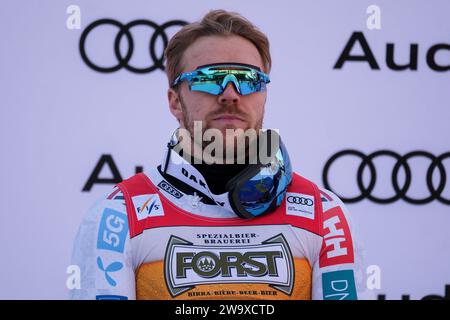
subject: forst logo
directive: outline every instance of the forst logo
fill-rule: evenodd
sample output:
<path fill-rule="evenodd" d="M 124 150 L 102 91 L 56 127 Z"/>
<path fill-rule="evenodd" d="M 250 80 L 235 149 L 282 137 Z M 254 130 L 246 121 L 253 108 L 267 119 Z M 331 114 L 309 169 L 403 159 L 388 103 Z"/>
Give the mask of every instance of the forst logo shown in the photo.
<path fill-rule="evenodd" d="M 164 263 L 166 284 L 169 291 L 173 297 L 192 289 L 198 285 L 207 284 L 246 283 L 258 283 L 267 284 L 290 296 L 293 289 L 294 270 L 292 255 L 284 236 L 280 234 L 256 245 L 225 246 L 211 246 L 197 245 L 175 236 L 170 237 L 166 251 Z"/>
<path fill-rule="evenodd" d="M 280 251 L 251 251 L 243 253 L 237 251 L 213 253 L 215 252 L 202 251 L 197 253 L 193 252 L 178 252 L 176 256 L 177 262 L 177 278 L 186 278 L 186 270 L 191 269 L 198 275 L 202 277 L 209 278 L 214 277 L 220 274 L 224 277 L 232 277 L 231 270 L 235 269 L 238 277 L 244 277 L 249 276 L 260 277 L 266 275 L 273 276 L 277 276 L 276 258 L 283 258 L 283 253 Z M 261 261 L 255 260 L 259 257 Z"/>
<path fill-rule="evenodd" d="M 212 270 L 214 269 L 216 264 L 213 260 L 209 260 L 205 257 L 206 258 L 202 259 L 203 260 L 198 259 L 198 263 L 196 265 L 199 269 L 199 270 L 207 272 Z"/>

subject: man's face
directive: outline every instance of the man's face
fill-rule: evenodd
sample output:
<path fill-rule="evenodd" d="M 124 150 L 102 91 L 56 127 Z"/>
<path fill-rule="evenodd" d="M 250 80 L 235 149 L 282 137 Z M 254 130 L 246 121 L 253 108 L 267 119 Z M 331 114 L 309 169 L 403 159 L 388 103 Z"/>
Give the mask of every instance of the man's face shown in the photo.
<path fill-rule="evenodd" d="M 253 93 L 246 95 L 239 95 L 231 81 L 220 96 L 197 91 L 190 91 L 187 82 L 183 81 L 179 86 L 178 94 L 174 89 L 168 89 L 168 95 L 170 110 L 179 122 L 181 128 L 186 128 L 193 135 L 194 121 L 202 121 L 203 131 L 212 128 L 219 129 L 225 138 L 226 129 L 261 129 L 263 120 L 265 100 L 267 95 L 265 91 Z M 194 71 L 198 66 L 216 63 L 233 62 L 248 64 L 257 66 L 264 72 L 263 61 L 256 47 L 249 41 L 244 38 L 237 36 L 222 37 L 218 36 L 207 36 L 197 39 L 185 52 L 183 58 L 184 72 Z"/>

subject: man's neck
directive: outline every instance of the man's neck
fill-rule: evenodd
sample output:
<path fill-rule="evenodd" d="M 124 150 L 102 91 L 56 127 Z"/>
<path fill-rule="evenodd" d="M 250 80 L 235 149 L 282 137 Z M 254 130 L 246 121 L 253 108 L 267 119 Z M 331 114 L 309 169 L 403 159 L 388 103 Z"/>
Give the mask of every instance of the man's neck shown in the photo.
<path fill-rule="evenodd" d="M 202 174 L 205 179 L 208 186 L 212 193 L 217 194 L 221 194 L 226 192 L 226 185 L 229 181 L 243 170 L 249 165 L 245 164 L 208 164 L 203 163 L 199 164 L 193 164 L 194 167 Z"/>
<path fill-rule="evenodd" d="M 223 159 L 222 163 L 214 163 L 210 164 L 200 160 L 195 161 L 193 156 L 180 150 L 180 155 L 202 174 L 208 187 L 213 194 L 222 194 L 227 192 L 226 186 L 229 181 L 243 170 L 248 167 L 248 162 L 243 162 L 246 164 L 239 164 L 235 161 L 232 163 L 227 163 L 226 159 Z"/>

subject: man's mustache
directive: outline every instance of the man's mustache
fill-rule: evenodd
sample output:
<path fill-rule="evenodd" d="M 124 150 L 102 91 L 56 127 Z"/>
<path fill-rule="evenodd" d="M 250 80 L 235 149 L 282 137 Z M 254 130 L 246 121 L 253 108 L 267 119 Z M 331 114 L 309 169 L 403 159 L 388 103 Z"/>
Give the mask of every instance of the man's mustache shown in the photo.
<path fill-rule="evenodd" d="M 228 116 L 234 116 L 239 118 L 245 121 L 248 119 L 248 114 L 242 111 L 241 111 L 234 109 L 234 110 L 227 108 L 229 109 L 224 109 L 226 108 L 219 110 L 209 114 L 207 117 L 207 120 L 212 120 L 218 117 L 227 115 Z"/>

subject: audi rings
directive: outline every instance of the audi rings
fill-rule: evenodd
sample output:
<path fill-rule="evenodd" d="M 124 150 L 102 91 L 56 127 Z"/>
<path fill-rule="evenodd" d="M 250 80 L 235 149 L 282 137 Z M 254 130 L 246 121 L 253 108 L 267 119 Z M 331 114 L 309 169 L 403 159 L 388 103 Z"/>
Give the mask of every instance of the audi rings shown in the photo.
<path fill-rule="evenodd" d="M 287 198 L 287 202 L 291 203 L 304 205 L 311 206 L 314 204 L 313 200 L 307 198 L 296 196 L 288 196 Z"/>
<path fill-rule="evenodd" d="M 450 199 L 444 198 L 442 195 L 446 185 L 446 169 L 442 162 L 447 158 L 450 158 L 450 152 L 447 152 L 437 157 L 426 151 L 413 151 L 402 156 L 392 151 L 386 150 L 382 150 L 374 152 L 368 155 L 356 150 L 343 150 L 332 156 L 326 163 L 323 170 L 323 183 L 326 188 L 331 190 L 337 194 L 344 202 L 353 203 L 360 201 L 366 198 L 376 203 L 383 204 L 392 203 L 400 199 L 412 204 L 425 204 L 437 200 L 444 204 L 450 205 Z M 357 196 L 347 198 L 340 195 L 330 187 L 329 176 L 330 167 L 336 160 L 346 156 L 355 156 L 361 159 L 361 162 L 356 173 L 358 187 L 361 193 Z M 393 158 L 396 162 L 392 170 L 391 177 L 392 184 L 395 194 L 392 196 L 384 198 L 376 197 L 372 194 L 377 180 L 377 171 L 373 163 L 373 159 L 381 156 L 387 156 Z M 413 198 L 407 194 L 411 184 L 412 174 L 408 161 L 415 157 L 423 157 L 431 161 L 426 173 L 426 185 L 430 195 L 422 198 Z M 363 172 L 367 166 L 370 174 L 370 179 L 367 188 L 363 182 Z M 405 180 L 402 186 L 400 184 L 398 176 L 401 167 L 405 174 Z M 438 170 L 440 179 L 435 187 L 433 183 L 433 175 L 436 169 Z"/>
<path fill-rule="evenodd" d="M 172 20 L 160 25 L 148 20 L 141 19 L 125 24 L 113 19 L 100 19 L 89 24 L 83 31 L 80 38 L 79 45 L 80 54 L 84 62 L 91 68 L 96 71 L 104 73 L 109 73 L 117 71 L 122 68 L 125 68 L 130 71 L 136 73 L 148 73 L 158 69 L 164 70 L 165 68 L 163 64 L 164 58 L 163 54 L 158 56 L 156 52 L 156 42 L 159 36 L 162 38 L 164 50 L 168 43 L 169 39 L 165 31 L 168 28 L 174 26 L 183 26 L 187 24 L 187 22 L 180 20 Z M 119 29 L 114 41 L 114 53 L 117 59 L 118 63 L 115 65 L 107 67 L 100 66 L 94 63 L 86 54 L 86 41 L 89 34 L 92 30 L 101 25 L 113 25 Z M 149 27 L 155 29 L 149 41 L 149 51 L 153 64 L 147 67 L 138 68 L 129 64 L 131 58 L 133 54 L 134 46 L 134 41 L 130 31 L 131 28 L 140 25 Z M 126 52 L 123 56 L 120 49 L 120 43 L 124 35 L 128 43 L 128 45 Z"/>

